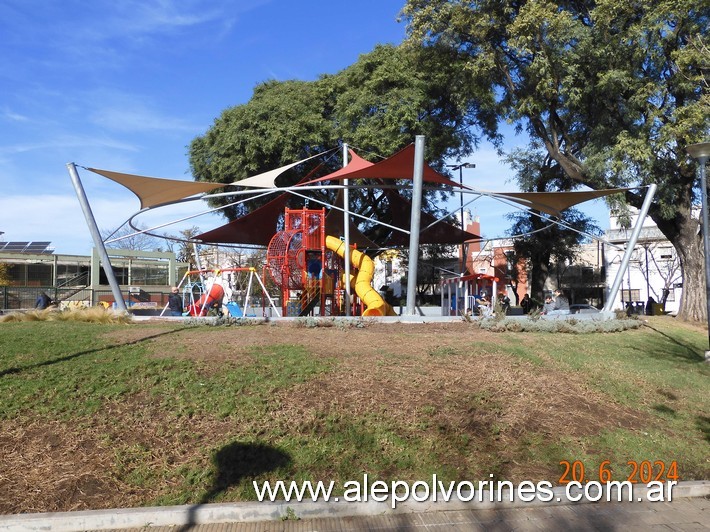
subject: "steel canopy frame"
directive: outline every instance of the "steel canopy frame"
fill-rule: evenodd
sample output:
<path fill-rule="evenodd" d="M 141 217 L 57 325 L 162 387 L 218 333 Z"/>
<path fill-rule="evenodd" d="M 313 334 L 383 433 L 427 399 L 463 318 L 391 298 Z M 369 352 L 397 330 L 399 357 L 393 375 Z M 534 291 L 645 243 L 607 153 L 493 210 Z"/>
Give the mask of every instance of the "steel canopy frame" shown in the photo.
<path fill-rule="evenodd" d="M 346 180 L 344 185 L 300 185 L 289 187 L 262 189 L 255 189 L 231 192 L 225 192 L 213 194 L 205 193 L 199 196 L 186 198 L 144 208 L 131 215 L 125 223 L 137 232 L 111 241 L 117 241 L 138 234 L 147 234 L 155 237 L 164 238 L 166 236 L 150 233 L 156 229 L 220 210 L 232 205 L 240 204 L 254 198 L 266 196 L 275 193 L 289 193 L 301 196 L 300 192 L 311 190 L 336 189 L 343 190 L 346 195 L 351 185 Z M 224 206 L 215 208 L 154 227 L 141 230 L 133 224 L 136 217 L 153 209 L 173 204 L 224 196 L 248 196 L 243 199 L 236 201 Z M 414 162 L 414 174 L 412 178 L 412 207 L 410 225 L 410 230 L 394 227 L 381 221 L 368 219 L 374 223 L 386 225 L 398 231 L 409 234 L 410 270 L 416 271 L 416 260 L 419 243 L 419 228 L 421 205 L 421 197 L 422 191 L 437 188 L 424 186 L 422 177 L 424 170 L 423 150 L 425 141 L 424 136 L 417 136 L 415 141 Z M 468 187 L 463 187 L 460 192 L 473 195 L 490 197 L 509 204 L 514 202 L 518 204 L 512 206 L 521 209 L 531 208 L 535 210 L 536 206 L 530 200 L 520 201 L 521 193 L 509 194 L 510 193 L 481 191 Z M 75 185 L 83 209 L 95 244 L 100 253 L 102 249 L 105 255 L 105 248 L 89 206 L 85 194 L 81 197 L 79 190 Z M 640 226 L 644 220 L 655 192 L 655 185 L 650 185 L 644 202 L 645 208 L 640 212 L 638 221 L 633 233 L 640 232 Z M 622 266 L 611 290 L 609 299 L 604 309 L 609 311 L 611 303 L 616 296 L 620 284 L 619 280 L 628 266 L 628 260 L 625 256 Z M 331 209 L 342 210 L 345 218 L 356 213 L 349 212 L 348 201 L 343 202 L 345 206 L 341 207 L 318 201 Z M 77 182 L 81 186 L 74 163 L 69 163 L 72 180 Z M 596 191 L 598 196 L 620 192 L 630 189 L 611 189 L 607 191 Z M 111 284 L 112 271 L 106 254 L 104 265 Z M 408 286 L 407 312 L 413 314 L 414 310 L 409 308 L 414 306 L 413 302 L 408 301 L 410 292 L 415 292 L 416 288 L 410 291 Z M 633 249 L 639 234 L 634 234 L 628 245 Z M 390 186 L 380 184 L 363 186 L 369 188 L 390 188 Z M 114 279 L 112 290 L 120 294 L 120 289 Z M 392 186 L 391 188 L 404 189 L 410 188 L 401 184 Z M 343 145 L 343 152 L 345 158 L 347 153 L 347 145 Z M 122 295 L 116 299 L 120 308 L 122 301 Z M 348 232 L 349 224 L 344 223 L 344 231 Z M 446 217 L 442 217 L 427 227 L 434 225 Z M 597 240 L 604 240 L 592 235 L 586 235 Z M 550 223 L 561 223 L 551 218 Z M 458 186 L 456 182 L 452 181 L 450 186 Z M 410 273 L 410 277 L 415 280 L 415 276 Z M 347 158 L 342 162 L 346 166 Z M 409 179 L 404 175 L 401 179 Z M 573 194 L 564 192 L 560 194 Z M 451 211 L 447 216 L 455 212 Z M 629 258 L 631 253 L 627 251 Z M 173 240 L 183 240 L 173 238 Z"/>

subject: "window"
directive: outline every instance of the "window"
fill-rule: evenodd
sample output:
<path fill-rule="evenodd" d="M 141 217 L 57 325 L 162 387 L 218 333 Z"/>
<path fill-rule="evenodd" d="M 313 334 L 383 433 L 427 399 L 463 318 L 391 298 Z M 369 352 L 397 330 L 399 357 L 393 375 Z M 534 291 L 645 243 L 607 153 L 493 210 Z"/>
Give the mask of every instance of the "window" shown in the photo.
<path fill-rule="evenodd" d="M 36 263 L 27 265 L 27 286 L 51 286 L 53 283 L 52 277 L 53 269 L 53 264 L 48 264 Z"/>
<path fill-rule="evenodd" d="M 658 248 L 659 253 L 661 259 L 669 260 L 673 259 L 673 249 L 674 248 L 670 247 L 665 246 L 667 247 L 662 247 Z"/>
<path fill-rule="evenodd" d="M 623 289 L 621 292 L 622 296 L 622 300 L 626 302 L 633 301 L 641 301 L 640 297 L 640 289 Z"/>

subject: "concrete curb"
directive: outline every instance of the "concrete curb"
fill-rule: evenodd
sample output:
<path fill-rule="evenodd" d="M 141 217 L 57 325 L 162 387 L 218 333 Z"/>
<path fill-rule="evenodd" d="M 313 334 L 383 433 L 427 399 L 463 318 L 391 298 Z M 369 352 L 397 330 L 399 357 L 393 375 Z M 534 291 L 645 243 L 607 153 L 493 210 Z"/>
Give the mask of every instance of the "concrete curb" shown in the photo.
<path fill-rule="evenodd" d="M 548 502 L 536 501 L 526 502 L 516 497 L 511 503 L 504 490 L 504 502 L 488 502 L 487 492 L 483 492 L 482 502 L 477 497 L 472 501 L 461 500 L 416 502 L 411 500 L 400 502 L 394 510 L 390 501 L 378 502 L 326 502 L 320 501 L 288 502 L 252 502 L 116 509 L 54 513 L 20 514 L 0 516 L 0 531 L 14 532 L 39 531 L 68 532 L 84 530 L 98 530 L 169 526 L 176 526 L 273 521 L 295 517 L 303 519 L 369 516 L 430 512 L 542 507 L 589 503 L 596 502 L 584 498 L 576 500 L 584 492 L 580 487 L 569 490 L 573 498 L 568 500 L 565 487 L 552 488 L 553 498 Z M 678 499 L 710 496 L 710 481 L 682 481 L 672 488 L 672 500 Z M 637 483 L 634 487 L 634 497 L 644 498 L 649 488 Z M 616 501 L 618 491 L 612 487 L 602 500 L 606 501 L 606 495 L 610 495 L 612 501 Z M 462 498 L 466 498 L 471 494 L 465 491 Z"/>

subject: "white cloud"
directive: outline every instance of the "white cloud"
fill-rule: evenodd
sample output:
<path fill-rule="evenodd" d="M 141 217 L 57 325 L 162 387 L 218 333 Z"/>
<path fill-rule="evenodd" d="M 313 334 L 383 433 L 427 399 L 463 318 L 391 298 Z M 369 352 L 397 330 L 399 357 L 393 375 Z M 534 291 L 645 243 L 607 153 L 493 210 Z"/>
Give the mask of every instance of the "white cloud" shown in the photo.
<path fill-rule="evenodd" d="M 204 127 L 189 124 L 181 119 L 160 114 L 156 111 L 134 103 L 134 108 L 120 107 L 102 107 L 91 114 L 90 118 L 92 122 L 103 128 L 121 132 L 160 131 L 170 131 L 191 133 L 196 134 L 202 131 Z"/>
<path fill-rule="evenodd" d="M 2 115 L 5 120 L 13 122 L 25 122 L 30 121 L 28 117 L 18 113 L 14 112 L 7 108 L 2 109 Z"/>
<path fill-rule="evenodd" d="M 135 145 L 106 137 L 103 138 L 94 136 L 76 135 L 61 135 L 50 140 L 40 141 L 32 143 L 21 143 L 10 145 L 0 146 L 0 154 L 15 154 L 41 150 L 62 150 L 76 148 L 106 148 L 112 150 L 121 150 L 134 152 L 139 150 Z"/>

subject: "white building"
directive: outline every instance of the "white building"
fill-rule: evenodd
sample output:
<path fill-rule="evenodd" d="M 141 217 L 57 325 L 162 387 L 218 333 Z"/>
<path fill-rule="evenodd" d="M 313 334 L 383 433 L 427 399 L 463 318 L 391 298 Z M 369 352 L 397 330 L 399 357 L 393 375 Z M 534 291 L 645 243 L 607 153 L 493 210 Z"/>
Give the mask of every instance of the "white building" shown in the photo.
<path fill-rule="evenodd" d="M 617 309 L 626 308 L 630 302 L 637 307 L 644 306 L 651 296 L 656 303 L 665 302 L 665 311 L 675 314 L 678 310 L 683 286 L 680 262 L 674 247 L 664 236 L 650 217 L 646 217 L 631 258 L 628 270 L 623 279 L 621 287 L 612 308 Z M 637 216 L 633 214 L 630 229 L 622 229 L 616 216 L 610 216 L 610 228 L 606 233 L 609 244 L 605 245 L 605 264 L 607 288 L 612 285 L 616 276 L 633 227 L 637 220 Z"/>

